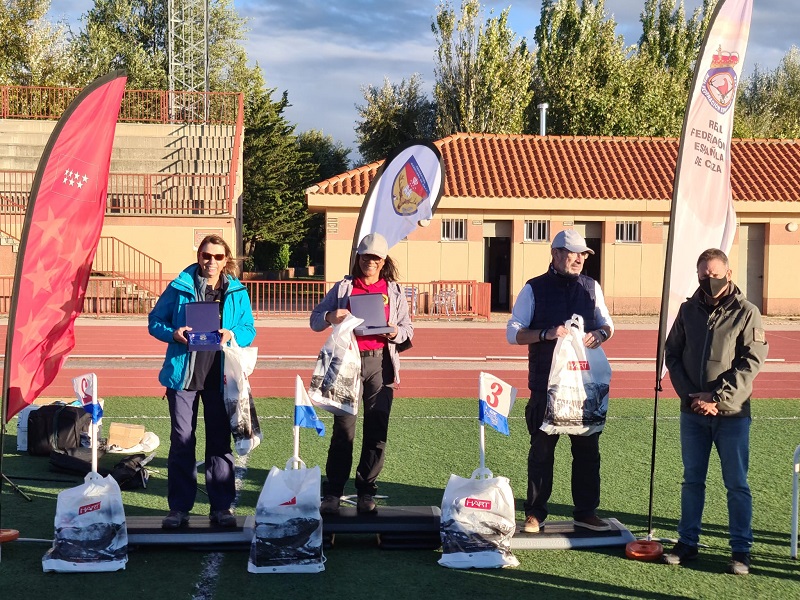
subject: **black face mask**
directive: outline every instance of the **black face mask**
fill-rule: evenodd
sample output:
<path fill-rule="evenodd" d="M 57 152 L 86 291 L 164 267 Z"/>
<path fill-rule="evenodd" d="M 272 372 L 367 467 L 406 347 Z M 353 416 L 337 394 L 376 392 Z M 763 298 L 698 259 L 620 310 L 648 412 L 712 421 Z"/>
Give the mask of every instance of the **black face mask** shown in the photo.
<path fill-rule="evenodd" d="M 699 279 L 699 286 L 705 295 L 711 298 L 715 297 L 728 286 L 728 282 L 726 277 L 720 278 L 709 277 L 704 279 Z"/>

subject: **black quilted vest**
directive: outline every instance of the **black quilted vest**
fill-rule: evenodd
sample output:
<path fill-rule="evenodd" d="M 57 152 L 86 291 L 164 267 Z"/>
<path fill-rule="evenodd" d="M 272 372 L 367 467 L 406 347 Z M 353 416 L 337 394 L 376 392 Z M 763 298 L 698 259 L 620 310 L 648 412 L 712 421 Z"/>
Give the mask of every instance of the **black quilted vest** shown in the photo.
<path fill-rule="evenodd" d="M 575 314 L 582 315 L 586 332 L 596 329 L 595 312 L 596 301 L 595 294 L 595 280 L 585 275 L 580 275 L 576 278 L 571 278 L 558 274 L 551 266 L 545 274 L 529 280 L 526 284 L 532 286 L 534 301 L 534 314 L 528 329 L 540 329 L 561 325 Z M 556 345 L 556 339 L 529 344 L 528 356 L 529 364 L 528 386 L 531 392 L 546 392 L 553 353 Z"/>

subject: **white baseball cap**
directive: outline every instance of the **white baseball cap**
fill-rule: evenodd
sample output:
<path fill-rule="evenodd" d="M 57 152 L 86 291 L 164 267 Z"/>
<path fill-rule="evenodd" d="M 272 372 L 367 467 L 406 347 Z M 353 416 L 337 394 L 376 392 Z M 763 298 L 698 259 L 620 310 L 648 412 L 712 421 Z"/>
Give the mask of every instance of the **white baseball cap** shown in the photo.
<path fill-rule="evenodd" d="M 595 254 L 593 250 L 588 247 L 584 238 L 576 231 L 572 229 L 568 229 L 559 232 L 554 238 L 551 245 L 552 248 L 564 248 L 571 252 L 582 253 L 587 252 L 593 255 Z"/>
<path fill-rule="evenodd" d="M 372 233 L 365 236 L 360 243 L 357 250 L 358 255 L 374 255 L 379 257 L 384 260 L 388 254 L 388 244 L 385 238 L 380 233 Z"/>

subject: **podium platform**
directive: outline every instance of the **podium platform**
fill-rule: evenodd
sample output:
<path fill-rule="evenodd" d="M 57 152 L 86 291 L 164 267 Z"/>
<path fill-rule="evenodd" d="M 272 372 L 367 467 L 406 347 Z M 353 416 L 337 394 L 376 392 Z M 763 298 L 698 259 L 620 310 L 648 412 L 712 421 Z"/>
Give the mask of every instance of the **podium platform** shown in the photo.
<path fill-rule="evenodd" d="M 225 528 L 210 524 L 208 516 L 204 515 L 191 515 L 187 526 L 176 529 L 162 529 L 161 524 L 163 516 L 136 516 L 126 517 L 126 524 L 129 546 L 166 545 L 176 545 L 194 547 L 204 550 L 215 548 L 236 549 L 249 549 L 252 540 L 255 524 L 255 519 L 254 515 L 236 517 L 237 527 Z"/>
<path fill-rule="evenodd" d="M 323 541 L 325 549 L 333 547 L 336 535 L 359 534 L 375 534 L 379 547 L 386 549 L 434 549 L 440 547 L 440 508 L 435 506 L 380 506 L 374 514 L 359 514 L 354 507 L 341 507 L 339 515 L 323 515 Z M 211 525 L 206 515 L 191 515 L 188 526 L 176 529 L 161 529 L 162 516 L 132 516 L 126 518 L 129 546 L 176 545 L 204 550 L 217 549 L 249 549 L 255 529 L 255 519 L 253 515 L 236 517 L 237 527 L 227 528 Z"/>
<path fill-rule="evenodd" d="M 599 532 L 575 526 L 573 521 L 546 521 L 543 529 L 537 533 L 525 533 L 522 529 L 522 524 L 518 523 L 517 531 L 513 537 L 511 543 L 511 550 L 554 549 L 566 549 L 624 545 L 636 539 L 630 531 L 615 518 L 606 519 L 612 527 L 610 531 Z"/>
<path fill-rule="evenodd" d="M 339 534 L 376 534 L 379 547 L 385 549 L 435 549 L 441 546 L 440 531 L 441 509 L 436 506 L 379 506 L 377 513 L 359 514 L 355 507 L 342 506 L 339 515 L 323 515 L 323 532 L 325 548 L 331 548 L 335 543 L 335 537 Z"/>

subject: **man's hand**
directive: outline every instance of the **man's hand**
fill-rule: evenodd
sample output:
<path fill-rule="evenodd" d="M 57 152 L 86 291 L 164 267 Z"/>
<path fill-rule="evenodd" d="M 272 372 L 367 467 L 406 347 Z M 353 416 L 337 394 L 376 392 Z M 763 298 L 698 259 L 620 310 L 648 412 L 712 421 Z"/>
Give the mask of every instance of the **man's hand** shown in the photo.
<path fill-rule="evenodd" d="M 709 416 L 714 416 L 718 414 L 717 404 L 713 399 L 713 393 L 709 392 L 700 392 L 689 394 L 689 397 L 693 399 L 691 405 L 692 411 L 697 414 Z"/>
<path fill-rule="evenodd" d="M 598 329 L 594 331 L 590 331 L 584 335 L 583 342 L 586 348 L 599 348 L 604 340 L 604 338 Z"/>

